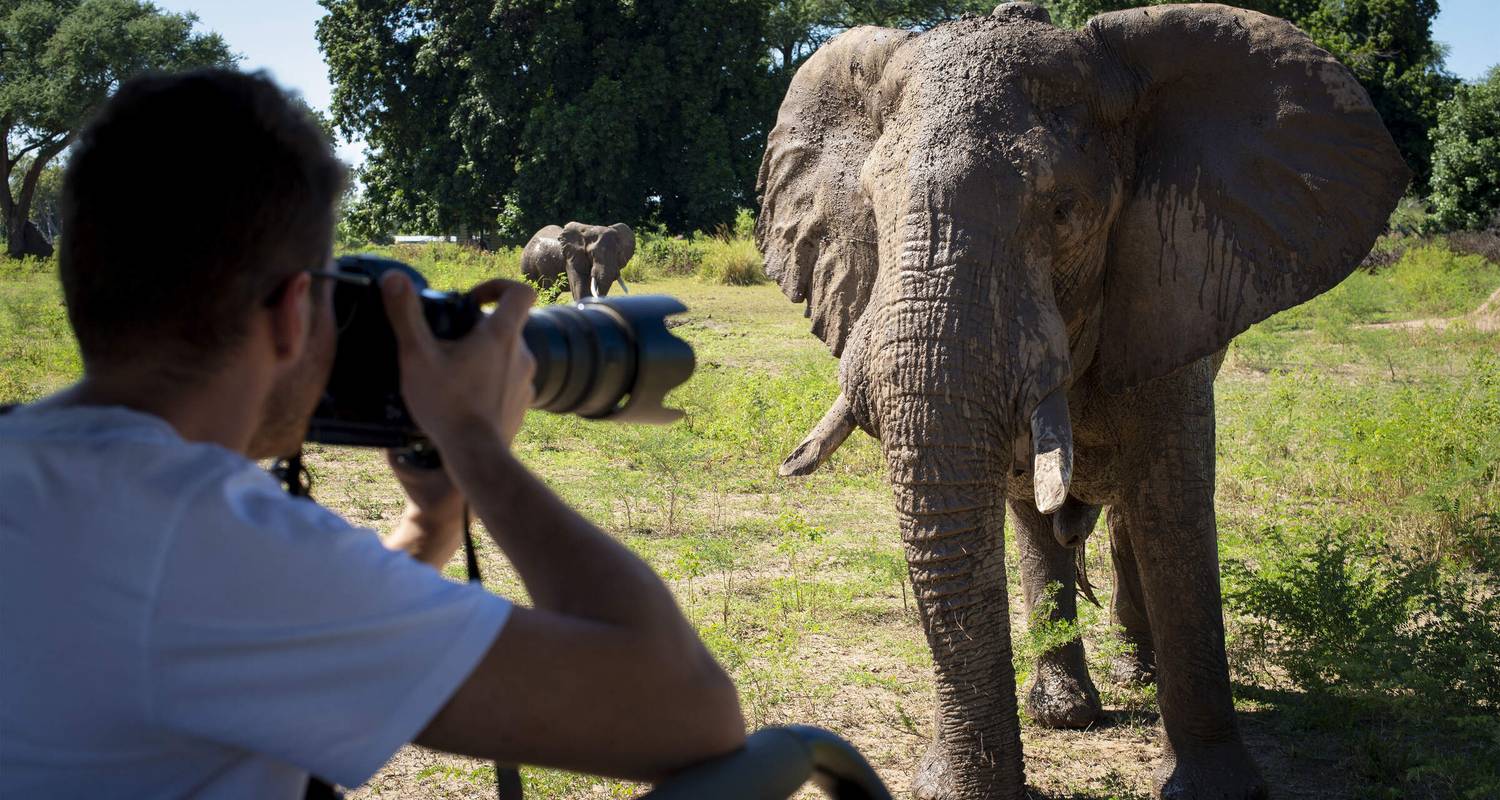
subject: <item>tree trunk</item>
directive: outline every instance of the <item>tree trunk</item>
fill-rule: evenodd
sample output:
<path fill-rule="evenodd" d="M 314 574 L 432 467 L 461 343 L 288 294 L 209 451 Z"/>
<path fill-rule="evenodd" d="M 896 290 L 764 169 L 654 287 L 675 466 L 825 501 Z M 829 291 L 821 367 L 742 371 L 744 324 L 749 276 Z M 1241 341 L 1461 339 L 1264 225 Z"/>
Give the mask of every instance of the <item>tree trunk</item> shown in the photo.
<path fill-rule="evenodd" d="M 8 256 L 15 258 L 31 255 L 46 258 L 52 256 L 52 248 L 29 223 L 29 212 L 41 174 L 47 164 L 65 147 L 72 137 L 65 135 L 55 142 L 41 147 L 33 158 L 23 178 L 20 194 L 12 201 L 9 194 L 8 168 L 4 190 L 6 202 L 4 210 Z M 27 236 L 29 226 L 33 235 Z"/>

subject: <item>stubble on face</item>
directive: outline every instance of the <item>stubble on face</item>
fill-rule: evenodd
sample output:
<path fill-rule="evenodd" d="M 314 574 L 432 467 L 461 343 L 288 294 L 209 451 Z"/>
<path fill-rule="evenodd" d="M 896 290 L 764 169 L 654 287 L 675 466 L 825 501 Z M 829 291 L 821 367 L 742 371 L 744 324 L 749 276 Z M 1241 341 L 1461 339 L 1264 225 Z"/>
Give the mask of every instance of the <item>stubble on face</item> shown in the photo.
<path fill-rule="evenodd" d="M 327 384 L 336 348 L 336 336 L 332 298 L 332 287 L 318 285 L 311 290 L 321 299 L 316 303 L 307 346 L 299 363 L 279 379 L 268 396 L 261 415 L 261 422 L 250 442 L 248 455 L 253 459 L 284 457 L 297 452 L 305 438 L 312 414 Z"/>

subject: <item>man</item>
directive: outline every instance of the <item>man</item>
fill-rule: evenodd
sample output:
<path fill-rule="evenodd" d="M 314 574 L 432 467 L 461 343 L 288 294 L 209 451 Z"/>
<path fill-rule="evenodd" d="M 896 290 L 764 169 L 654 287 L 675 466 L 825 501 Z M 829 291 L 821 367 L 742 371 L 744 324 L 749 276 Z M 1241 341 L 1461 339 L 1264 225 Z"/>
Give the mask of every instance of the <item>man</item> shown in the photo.
<path fill-rule="evenodd" d="M 508 450 L 530 400 L 533 363 L 518 335 L 534 295 L 521 284 L 491 280 L 472 291 L 496 310 L 461 342 L 440 344 L 430 335 L 409 282 L 393 276 L 381 288 L 398 342 L 403 394 L 414 417 L 444 454 L 446 468 L 430 475 L 396 469 L 411 501 L 388 544 L 310 502 L 286 496 L 252 461 L 296 450 L 330 368 L 336 336 L 327 266 L 343 173 L 316 126 L 264 77 L 211 71 L 127 82 L 80 136 L 65 176 L 60 274 L 85 373 L 78 385 L 0 420 L 0 797 L 301 797 L 310 774 L 347 786 L 360 785 L 407 741 L 454 753 L 648 781 L 740 746 L 744 732 L 735 691 L 650 568 L 566 507 L 515 460 Z M 437 570 L 458 547 L 466 501 L 519 572 L 535 605 L 526 607 L 442 578 Z"/>

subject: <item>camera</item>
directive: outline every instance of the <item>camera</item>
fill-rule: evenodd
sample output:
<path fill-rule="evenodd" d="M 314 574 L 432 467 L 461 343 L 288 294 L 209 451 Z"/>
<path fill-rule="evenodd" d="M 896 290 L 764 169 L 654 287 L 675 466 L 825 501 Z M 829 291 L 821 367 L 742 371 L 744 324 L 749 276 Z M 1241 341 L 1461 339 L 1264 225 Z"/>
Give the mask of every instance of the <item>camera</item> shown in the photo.
<path fill-rule="evenodd" d="M 692 347 L 668 331 L 665 318 L 687 308 L 671 297 L 638 295 L 618 298 L 587 298 L 576 304 L 532 309 L 522 335 L 536 362 L 534 408 L 596 419 L 663 424 L 679 419 L 683 412 L 663 406 L 665 395 L 690 377 L 696 364 Z M 429 444 L 402 401 L 396 345 L 379 289 L 380 278 L 390 269 L 405 273 L 418 291 L 424 315 L 437 339 L 458 339 L 468 333 L 485 313 L 469 295 L 431 290 L 422 275 L 411 266 L 397 260 L 367 255 L 348 255 L 335 261 L 341 278 L 335 287 L 333 301 L 338 331 L 335 358 L 327 385 L 311 421 L 305 440 L 324 444 L 421 449 Z"/>

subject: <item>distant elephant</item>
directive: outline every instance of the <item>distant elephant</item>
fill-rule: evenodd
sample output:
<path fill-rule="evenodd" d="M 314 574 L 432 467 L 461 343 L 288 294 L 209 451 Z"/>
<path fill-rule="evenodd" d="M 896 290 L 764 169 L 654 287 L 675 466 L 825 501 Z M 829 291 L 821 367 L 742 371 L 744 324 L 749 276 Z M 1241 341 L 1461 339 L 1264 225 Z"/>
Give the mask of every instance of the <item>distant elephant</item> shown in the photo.
<path fill-rule="evenodd" d="M 1061 584 L 1053 618 L 1076 615 L 1074 552 L 1108 506 L 1116 577 L 1112 614 L 1138 646 L 1140 672 L 1154 670 L 1167 743 L 1156 785 L 1164 798 L 1260 798 L 1267 789 L 1237 730 L 1225 657 L 1214 509 L 1214 378 L 1229 340 L 1250 325 L 1338 284 L 1370 250 L 1410 175 L 1364 90 L 1344 67 L 1286 21 L 1220 5 L 1171 5 L 1102 14 L 1077 31 L 1054 27 L 1043 8 L 1007 2 L 989 16 L 964 18 L 921 33 L 862 26 L 829 41 L 798 70 L 781 107 L 758 176 L 762 202 L 756 233 L 769 273 L 792 301 L 806 302 L 813 330 L 841 360 L 839 400 L 782 467 L 783 475 L 810 472 L 858 425 L 882 443 L 921 619 L 933 654 L 939 713 L 936 738 L 917 770 L 913 787 L 920 798 L 1020 798 L 1024 782 L 1012 664 L 1003 539 L 1007 505 L 1017 525 L 1027 610 L 1038 606 L 1048 583 Z M 1042 655 L 1027 693 L 1028 712 L 1043 724 L 1084 726 L 1100 713 L 1080 641 Z"/>
<path fill-rule="evenodd" d="M 623 223 L 605 226 L 569 222 L 566 226 L 549 225 L 538 231 L 523 249 L 521 264 L 523 275 L 543 288 L 550 288 L 559 275 L 567 274 L 570 290 L 575 301 L 588 296 L 606 296 L 616 280 L 627 294 L 629 290 L 620 273 L 634 254 L 635 240 L 632 229 Z"/>

